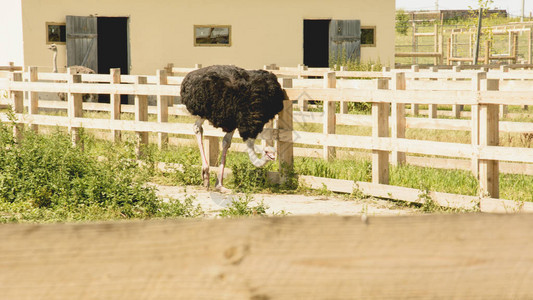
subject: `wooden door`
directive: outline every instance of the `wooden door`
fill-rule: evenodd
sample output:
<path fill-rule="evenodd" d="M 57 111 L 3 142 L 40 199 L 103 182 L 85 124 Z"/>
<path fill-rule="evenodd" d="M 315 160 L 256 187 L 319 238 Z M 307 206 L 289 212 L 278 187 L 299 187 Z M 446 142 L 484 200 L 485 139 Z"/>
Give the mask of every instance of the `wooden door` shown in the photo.
<path fill-rule="evenodd" d="M 66 16 L 66 35 L 67 57 L 67 66 L 83 66 L 91 69 L 98 73 L 98 66 L 97 21 L 97 17 L 70 16 Z"/>
<path fill-rule="evenodd" d="M 361 31 L 360 20 L 331 20 L 329 30 L 329 36 L 330 40 L 329 45 L 329 53 L 334 62 L 344 63 L 348 61 L 359 61 L 361 54 Z"/>

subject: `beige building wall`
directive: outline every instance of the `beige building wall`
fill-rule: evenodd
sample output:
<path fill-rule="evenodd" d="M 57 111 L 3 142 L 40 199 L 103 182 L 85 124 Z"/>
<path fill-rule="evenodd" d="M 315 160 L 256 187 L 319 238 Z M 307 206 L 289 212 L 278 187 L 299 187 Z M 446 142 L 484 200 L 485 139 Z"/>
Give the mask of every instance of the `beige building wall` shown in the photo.
<path fill-rule="evenodd" d="M 266 64 L 275 63 L 281 66 L 295 66 L 303 62 L 303 19 L 359 19 L 362 26 L 376 26 L 377 42 L 376 47 L 361 47 L 361 61 L 379 61 L 386 65 L 392 65 L 394 61 L 394 38 L 395 0 L 334 0 L 330 1 L 316 0 L 272 0 L 268 1 L 248 0 L 233 0 L 229 1 L 211 0 L 187 0 L 183 1 L 167 0 L 142 1 L 138 0 L 89 0 L 83 1 L 61 0 L 22 0 L 24 51 L 24 65 L 38 66 L 51 71 L 52 61 L 52 53 L 47 48 L 45 32 L 45 22 L 65 22 L 65 15 L 115 17 L 129 17 L 130 67 L 131 74 L 150 74 L 170 63 L 180 67 L 191 67 L 198 62 L 205 66 L 213 64 L 232 64 L 247 68 L 260 68 Z M 193 39 L 193 25 L 231 25 L 231 47 L 195 47 Z M 60 44 L 58 54 L 58 66 L 61 73 L 66 64 L 66 46 Z"/>
<path fill-rule="evenodd" d="M 2 15 L 0 18 L 0 44 L 1 42 L 0 51 L 0 66 L 6 66 L 12 61 L 16 66 L 20 66 L 23 64 L 22 49 L 22 17 L 20 0 L 0 0 L 0 7 Z"/>

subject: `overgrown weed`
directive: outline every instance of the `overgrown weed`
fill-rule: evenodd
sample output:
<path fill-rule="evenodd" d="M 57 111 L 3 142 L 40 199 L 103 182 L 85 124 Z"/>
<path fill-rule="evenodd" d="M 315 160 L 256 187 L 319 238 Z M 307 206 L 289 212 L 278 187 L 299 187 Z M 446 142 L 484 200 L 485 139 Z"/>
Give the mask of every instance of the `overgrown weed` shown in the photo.
<path fill-rule="evenodd" d="M 238 197 L 238 200 L 233 200 L 229 206 L 220 211 L 220 216 L 225 218 L 230 217 L 241 217 L 260 216 L 264 216 L 268 213 L 265 212 L 270 208 L 262 202 L 264 201 L 259 202 L 257 205 L 250 205 L 250 203 L 254 201 L 253 197 L 249 194 Z"/>
<path fill-rule="evenodd" d="M 153 188 L 145 185 L 152 172 L 139 165 L 136 160 L 135 148 L 132 143 L 114 144 L 110 150 L 109 145 L 100 145 L 104 151 L 96 151 L 90 148 L 97 144 L 81 131 L 83 150 L 81 146 L 72 146 L 70 136 L 58 130 L 46 135 L 27 130 L 22 132 L 20 141 L 13 138 L 13 123 L 1 123 L 0 128 L 0 222 L 55 222 L 158 217 L 162 211 L 166 211 L 165 216 L 189 216 L 185 209 L 178 209 L 182 204 L 174 203 L 162 205 Z"/>

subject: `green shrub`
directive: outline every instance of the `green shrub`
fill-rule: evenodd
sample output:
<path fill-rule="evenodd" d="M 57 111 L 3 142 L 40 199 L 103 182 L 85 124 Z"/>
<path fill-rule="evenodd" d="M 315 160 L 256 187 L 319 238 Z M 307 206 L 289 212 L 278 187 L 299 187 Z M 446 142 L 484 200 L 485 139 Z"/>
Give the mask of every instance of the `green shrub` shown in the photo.
<path fill-rule="evenodd" d="M 196 147 L 180 147 L 179 152 L 170 153 L 166 153 L 167 157 L 165 160 L 179 165 L 181 166 L 178 168 L 173 168 L 173 171 L 170 175 L 171 179 L 174 184 L 185 185 L 202 185 L 203 181 L 201 175 L 201 168 L 200 153 Z M 167 156 L 171 154 L 171 157 Z"/>
<path fill-rule="evenodd" d="M 232 179 L 231 181 L 235 190 L 241 192 L 256 192 L 268 187 L 267 172 L 267 168 L 258 168 L 252 165 L 248 159 L 236 159 L 231 161 L 231 163 L 229 166 L 232 170 Z"/>
<path fill-rule="evenodd" d="M 409 17 L 405 11 L 401 9 L 400 9 L 396 11 L 396 23 L 395 28 L 397 33 L 401 35 L 407 35 L 408 30 L 410 25 L 409 24 Z"/>
<path fill-rule="evenodd" d="M 250 195 L 246 195 L 243 197 L 239 197 L 239 199 L 234 201 L 226 208 L 220 211 L 220 217 L 237 217 L 258 216 L 262 216 L 266 215 L 266 211 L 269 207 L 262 202 L 257 205 L 253 206 L 248 205 L 254 200 Z"/>
<path fill-rule="evenodd" d="M 203 211 L 199 205 L 195 206 L 193 205 L 193 201 L 195 198 L 191 196 L 187 196 L 183 201 L 181 201 L 174 199 L 170 199 L 169 202 L 163 202 L 160 204 L 160 208 L 156 214 L 155 217 L 161 218 L 165 218 L 178 216 L 185 217 L 197 217 L 203 215 Z"/>
<path fill-rule="evenodd" d="M 49 135 L 41 135 L 28 131 L 23 132 L 23 138 L 17 142 L 12 137 L 12 124 L 0 124 L 0 222 L 33 221 L 59 221 L 132 218 L 147 218 L 161 216 L 187 216 L 191 214 L 175 208 L 171 209 L 167 206 L 179 204 L 163 204 L 157 197 L 154 189 L 145 185 L 149 173 L 135 161 L 135 149 L 132 143 L 114 145 L 111 149 L 104 149 L 101 154 L 105 157 L 99 159 L 94 155 L 90 155 L 93 151 L 89 148 L 86 152 L 80 147 L 72 146 L 70 136 L 57 131 Z M 89 138 L 84 135 L 83 140 L 87 142 L 85 148 L 92 145 Z M 162 213 L 162 211 L 172 211 L 175 213 Z"/>

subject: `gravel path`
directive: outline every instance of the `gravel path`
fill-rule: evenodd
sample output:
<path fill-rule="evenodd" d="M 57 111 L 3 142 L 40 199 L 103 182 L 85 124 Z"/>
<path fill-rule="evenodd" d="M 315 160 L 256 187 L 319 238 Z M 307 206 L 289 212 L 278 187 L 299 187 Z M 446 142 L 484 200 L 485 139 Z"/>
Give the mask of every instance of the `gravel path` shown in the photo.
<path fill-rule="evenodd" d="M 369 199 L 357 200 L 339 195 L 331 195 L 327 196 L 315 195 L 264 194 L 254 194 L 251 205 L 255 205 L 262 201 L 268 208 L 267 213 L 272 215 L 283 213 L 289 215 L 339 215 L 343 216 L 367 214 L 365 215 L 404 215 L 417 213 L 417 210 L 407 207 L 398 206 L 394 202 L 376 199 Z M 199 204 L 208 217 L 216 217 L 219 211 L 223 209 L 229 205 L 233 199 L 238 199 L 245 196 L 241 194 L 226 195 L 211 191 L 207 191 L 200 187 L 192 186 L 182 187 L 157 185 L 158 195 L 167 200 L 171 198 L 181 200 L 192 196 L 195 200 L 193 201 L 195 205 Z"/>

